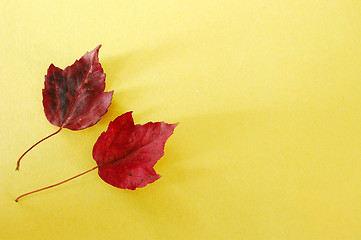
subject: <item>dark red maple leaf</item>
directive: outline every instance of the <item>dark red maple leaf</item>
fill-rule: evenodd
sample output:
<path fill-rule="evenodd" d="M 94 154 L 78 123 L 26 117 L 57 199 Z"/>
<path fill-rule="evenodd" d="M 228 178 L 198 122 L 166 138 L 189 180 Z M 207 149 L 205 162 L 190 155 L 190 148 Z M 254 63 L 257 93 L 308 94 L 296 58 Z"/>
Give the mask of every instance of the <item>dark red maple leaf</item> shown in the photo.
<path fill-rule="evenodd" d="M 88 52 L 72 65 L 67 67 L 63 70 L 51 64 L 45 77 L 45 86 L 42 92 L 43 96 L 43 101 L 44 111 L 48 121 L 59 128 L 56 132 L 46 137 L 39 141 L 27 150 L 18 160 L 16 170 L 18 170 L 20 162 L 24 155 L 39 143 L 52 136 L 58 133 L 64 128 L 72 130 L 80 130 L 92 126 L 97 123 L 106 112 L 111 102 L 113 91 L 109 92 L 104 92 L 105 86 L 105 75 L 98 58 L 98 54 L 101 44 L 92 51 Z"/>
<path fill-rule="evenodd" d="M 155 171 L 153 167 L 156 163 L 164 154 L 164 147 L 167 140 L 172 134 L 178 123 L 173 124 L 169 124 L 162 122 L 149 122 L 144 125 L 135 125 L 132 116 L 132 112 L 128 112 L 116 118 L 116 119 L 109 124 L 107 131 L 103 132 L 95 143 L 93 150 L 93 157 L 97 164 L 97 166 L 75 176 L 58 183 L 21 195 L 15 200 L 16 202 L 21 198 L 30 194 L 51 188 L 59 185 L 97 169 L 100 177 L 106 182 L 118 188 L 135 190 L 155 181 L 161 177 Z"/>

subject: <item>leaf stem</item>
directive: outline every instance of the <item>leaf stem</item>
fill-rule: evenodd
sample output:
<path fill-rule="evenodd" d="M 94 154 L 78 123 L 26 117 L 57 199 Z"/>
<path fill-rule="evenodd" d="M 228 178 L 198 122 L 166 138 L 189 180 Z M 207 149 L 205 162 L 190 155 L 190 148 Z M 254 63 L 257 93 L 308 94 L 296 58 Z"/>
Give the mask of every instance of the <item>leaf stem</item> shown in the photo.
<path fill-rule="evenodd" d="M 55 135 L 61 131 L 62 130 L 61 126 L 57 131 L 42 139 L 33 145 L 26 151 L 22 154 L 20 158 L 18 159 L 16 169 L 14 170 L 19 171 L 20 163 L 21 159 L 32 149 L 37 145 L 43 141 Z"/>
<path fill-rule="evenodd" d="M 20 198 L 21 198 L 28 195 L 45 190 L 50 188 L 55 187 L 62 184 L 67 182 L 71 180 L 81 176 L 94 170 L 100 167 L 98 166 L 96 166 L 84 172 L 74 176 L 70 178 L 55 184 L 47 186 L 47 187 L 42 188 L 26 193 L 21 195 L 15 199 L 15 202 L 18 202 Z"/>

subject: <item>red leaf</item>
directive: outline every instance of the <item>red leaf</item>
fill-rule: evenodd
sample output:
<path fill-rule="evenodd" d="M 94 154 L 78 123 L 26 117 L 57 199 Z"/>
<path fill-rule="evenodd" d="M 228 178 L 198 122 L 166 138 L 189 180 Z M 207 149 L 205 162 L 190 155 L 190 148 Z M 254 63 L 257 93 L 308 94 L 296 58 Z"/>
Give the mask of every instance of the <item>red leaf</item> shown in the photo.
<path fill-rule="evenodd" d="M 144 125 L 134 125 L 131 111 L 122 115 L 109 124 L 107 131 L 102 133 L 95 144 L 93 150 L 93 157 L 98 165 L 98 174 L 104 181 L 116 187 L 126 189 L 134 189 L 143 187 L 162 177 L 155 172 L 153 167 L 156 163 L 164 154 L 164 146 L 166 141 L 173 133 L 174 128 L 179 124 L 169 124 L 162 122 L 150 122 Z"/>
<path fill-rule="evenodd" d="M 63 70 L 51 64 L 45 77 L 45 86 L 43 90 L 43 101 L 44 111 L 47 118 L 53 125 L 60 127 L 57 131 L 42 139 L 33 145 L 26 151 L 21 156 L 18 160 L 16 170 L 19 170 L 20 162 L 23 157 L 33 148 L 40 143 L 50 137 L 60 132 L 62 128 L 67 128 L 73 130 L 80 130 L 92 126 L 97 123 L 106 112 L 111 102 L 113 91 L 109 92 L 104 92 L 105 86 L 105 75 L 98 58 L 98 54 L 101 44 L 92 51 L 87 53 L 72 65 L 67 67 Z"/>
<path fill-rule="evenodd" d="M 111 102 L 113 91 L 109 92 L 104 92 L 105 86 L 105 74 L 99 62 L 98 54 L 101 44 L 92 51 L 87 53 L 73 64 L 63 70 L 51 64 L 45 77 L 45 87 L 43 90 L 43 104 L 45 114 L 50 123 L 59 127 L 74 130 L 80 130 L 91 126 L 98 122 L 101 116 L 105 114 Z"/>

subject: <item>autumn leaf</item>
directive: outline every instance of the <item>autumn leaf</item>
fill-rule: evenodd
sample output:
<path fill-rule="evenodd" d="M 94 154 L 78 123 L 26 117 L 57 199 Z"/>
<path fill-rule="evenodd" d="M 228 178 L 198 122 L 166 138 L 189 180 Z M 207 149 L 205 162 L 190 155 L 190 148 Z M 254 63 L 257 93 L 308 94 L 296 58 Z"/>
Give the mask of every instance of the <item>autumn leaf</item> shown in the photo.
<path fill-rule="evenodd" d="M 44 111 L 48 121 L 59 128 L 56 132 L 42 139 L 29 148 L 18 160 L 16 170 L 19 170 L 20 161 L 31 149 L 46 139 L 58 133 L 64 128 L 72 130 L 80 130 L 92 126 L 97 123 L 106 112 L 111 102 L 113 91 L 109 92 L 104 92 L 105 86 L 105 74 L 98 59 L 98 55 L 101 44 L 93 50 L 87 53 L 72 65 L 67 67 L 63 70 L 51 64 L 45 77 L 45 86 L 42 92 L 43 96 L 43 101 Z"/>
<path fill-rule="evenodd" d="M 128 112 L 118 117 L 109 124 L 107 131 L 102 133 L 96 142 L 93 149 L 93 157 L 97 164 L 96 166 L 84 172 L 63 181 L 19 196 L 15 201 L 25 196 L 57 186 L 97 169 L 100 177 L 106 182 L 118 188 L 135 190 L 137 188 L 141 188 L 159 179 L 161 176 L 156 173 L 153 167 L 156 163 L 164 154 L 164 147 L 167 140 L 172 134 L 178 123 L 173 124 L 169 124 L 162 122 L 149 122 L 144 125 L 135 125 L 132 116 L 132 112 Z"/>
<path fill-rule="evenodd" d="M 164 154 L 164 146 L 166 141 L 173 133 L 173 131 L 177 124 L 169 124 L 162 122 L 150 122 L 144 125 L 134 125 L 132 116 L 132 112 L 128 112 L 117 118 L 109 124 L 107 131 L 102 133 L 95 144 L 93 150 L 93 157 L 99 167 L 98 172 L 99 176 L 106 182 L 116 187 L 126 189 L 134 189 L 143 187 L 162 177 L 155 172 L 153 167 L 156 163 Z"/>

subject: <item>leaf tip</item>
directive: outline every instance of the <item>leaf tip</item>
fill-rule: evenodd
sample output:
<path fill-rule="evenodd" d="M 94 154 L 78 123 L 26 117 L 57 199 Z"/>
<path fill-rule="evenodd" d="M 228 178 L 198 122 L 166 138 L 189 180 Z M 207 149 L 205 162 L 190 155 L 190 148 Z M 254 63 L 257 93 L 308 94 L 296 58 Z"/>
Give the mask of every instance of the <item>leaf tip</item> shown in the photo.
<path fill-rule="evenodd" d="M 110 92 L 111 100 L 114 94 L 114 90 L 112 90 L 108 92 L 109 94 Z"/>
<path fill-rule="evenodd" d="M 99 50 L 100 49 L 102 45 L 100 44 L 96 47 L 95 48 L 92 52 L 96 52 L 94 53 L 98 54 Z"/>
<path fill-rule="evenodd" d="M 120 116 L 121 117 L 125 118 L 130 117 L 132 119 L 133 119 L 133 115 L 132 117 L 133 111 L 129 111 L 125 113 Z"/>
<path fill-rule="evenodd" d="M 172 132 L 173 132 L 176 127 L 177 127 L 180 122 L 175 122 L 177 123 L 168 124 L 168 125 L 170 128 Z"/>

